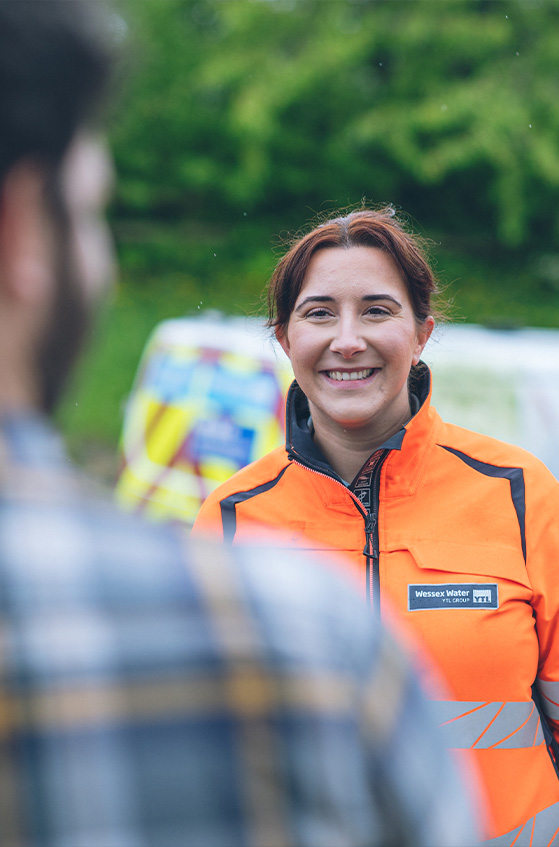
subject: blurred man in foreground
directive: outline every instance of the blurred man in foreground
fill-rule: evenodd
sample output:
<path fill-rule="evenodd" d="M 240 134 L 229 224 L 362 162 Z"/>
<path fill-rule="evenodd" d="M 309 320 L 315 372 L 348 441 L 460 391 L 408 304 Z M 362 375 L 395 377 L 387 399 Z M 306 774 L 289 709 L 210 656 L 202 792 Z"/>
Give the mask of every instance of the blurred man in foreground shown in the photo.
<path fill-rule="evenodd" d="M 461 786 L 434 733 L 426 706 L 400 652 L 369 617 L 351 586 L 331 570 L 269 551 L 210 548 L 114 513 L 112 506 L 86 494 L 83 482 L 74 475 L 48 420 L 88 323 L 89 312 L 111 278 L 110 245 L 102 213 L 112 174 L 108 154 L 87 123 L 109 78 L 107 43 L 84 2 L 1 0 L 0 19 L 0 844 L 74 847 L 185 847 L 385 845 L 471 845 L 475 840 Z"/>

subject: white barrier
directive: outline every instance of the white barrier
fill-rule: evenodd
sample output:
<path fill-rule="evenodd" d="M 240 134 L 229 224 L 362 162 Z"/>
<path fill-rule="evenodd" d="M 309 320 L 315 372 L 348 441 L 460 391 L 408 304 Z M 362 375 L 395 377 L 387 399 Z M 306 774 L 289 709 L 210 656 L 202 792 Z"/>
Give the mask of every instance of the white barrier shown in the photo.
<path fill-rule="evenodd" d="M 539 457 L 559 479 L 559 330 L 543 329 L 494 330 L 475 325 L 449 325 L 438 328 L 425 349 L 423 359 L 433 370 L 433 404 L 445 420 L 501 439 L 523 447 Z"/>

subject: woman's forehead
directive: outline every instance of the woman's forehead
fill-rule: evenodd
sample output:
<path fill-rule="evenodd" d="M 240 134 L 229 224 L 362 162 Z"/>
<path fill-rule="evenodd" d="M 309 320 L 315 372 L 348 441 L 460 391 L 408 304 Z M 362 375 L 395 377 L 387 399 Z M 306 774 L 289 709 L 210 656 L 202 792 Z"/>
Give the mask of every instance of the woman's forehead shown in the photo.
<path fill-rule="evenodd" d="M 297 300 L 310 295 L 314 291 L 319 295 L 327 295 L 333 297 L 340 296 L 347 292 L 364 296 L 377 293 L 378 285 L 388 285 L 391 289 L 406 290 L 401 270 L 390 254 L 379 248 L 364 246 L 346 248 L 334 247 L 317 251 L 312 257 L 307 268 Z"/>

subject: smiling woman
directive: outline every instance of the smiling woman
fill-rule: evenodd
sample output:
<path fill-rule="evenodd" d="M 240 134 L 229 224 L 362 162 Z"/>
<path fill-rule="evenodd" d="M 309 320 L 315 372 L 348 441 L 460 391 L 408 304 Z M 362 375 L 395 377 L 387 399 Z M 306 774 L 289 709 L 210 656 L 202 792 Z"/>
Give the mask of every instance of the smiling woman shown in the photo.
<path fill-rule="evenodd" d="M 334 469 L 344 479 L 351 481 L 370 454 L 402 427 L 412 415 L 407 384 L 411 368 L 417 365 L 435 322 L 431 315 L 420 321 L 415 317 L 402 272 L 390 255 L 378 247 L 323 247 L 314 253 L 308 265 L 304 281 L 287 325 L 276 329 L 278 340 L 291 361 L 297 382 L 307 398 L 314 428 L 314 439 Z"/>
<path fill-rule="evenodd" d="M 521 449 L 443 422 L 431 405 L 431 373 L 420 357 L 434 326 L 431 298 L 437 286 L 419 243 L 390 210 L 362 210 L 325 222 L 297 240 L 278 264 L 269 285 L 270 325 L 291 361 L 295 377 L 286 401 L 286 445 L 235 474 L 206 500 L 195 524 L 194 533 L 210 532 L 234 544 L 251 539 L 258 524 L 285 531 L 285 548 L 299 546 L 341 553 L 361 581 L 371 610 L 383 614 L 389 604 L 408 622 L 422 648 L 416 659 L 429 687 L 426 654 L 433 658 L 447 683 L 447 700 L 435 689 L 430 690 L 448 746 L 465 757 L 473 749 L 492 815 L 486 846 L 505 847 L 515 844 L 552 845 L 559 836 L 559 783 L 551 756 L 559 762 L 559 484 L 539 461 Z"/>

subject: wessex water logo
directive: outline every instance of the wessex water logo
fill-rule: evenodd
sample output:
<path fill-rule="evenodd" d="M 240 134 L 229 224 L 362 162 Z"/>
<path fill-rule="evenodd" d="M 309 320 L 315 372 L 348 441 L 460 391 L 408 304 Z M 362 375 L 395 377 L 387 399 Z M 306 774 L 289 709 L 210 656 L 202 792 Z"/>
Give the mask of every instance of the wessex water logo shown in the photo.
<path fill-rule="evenodd" d="M 459 583 L 457 584 L 408 584 L 408 611 L 457 608 L 468 609 L 498 608 L 498 584 L 487 584 Z"/>
<path fill-rule="evenodd" d="M 490 589 L 477 589 L 473 588 L 473 600 L 474 604 L 482 604 L 491 605 L 492 598 L 492 594 Z"/>

